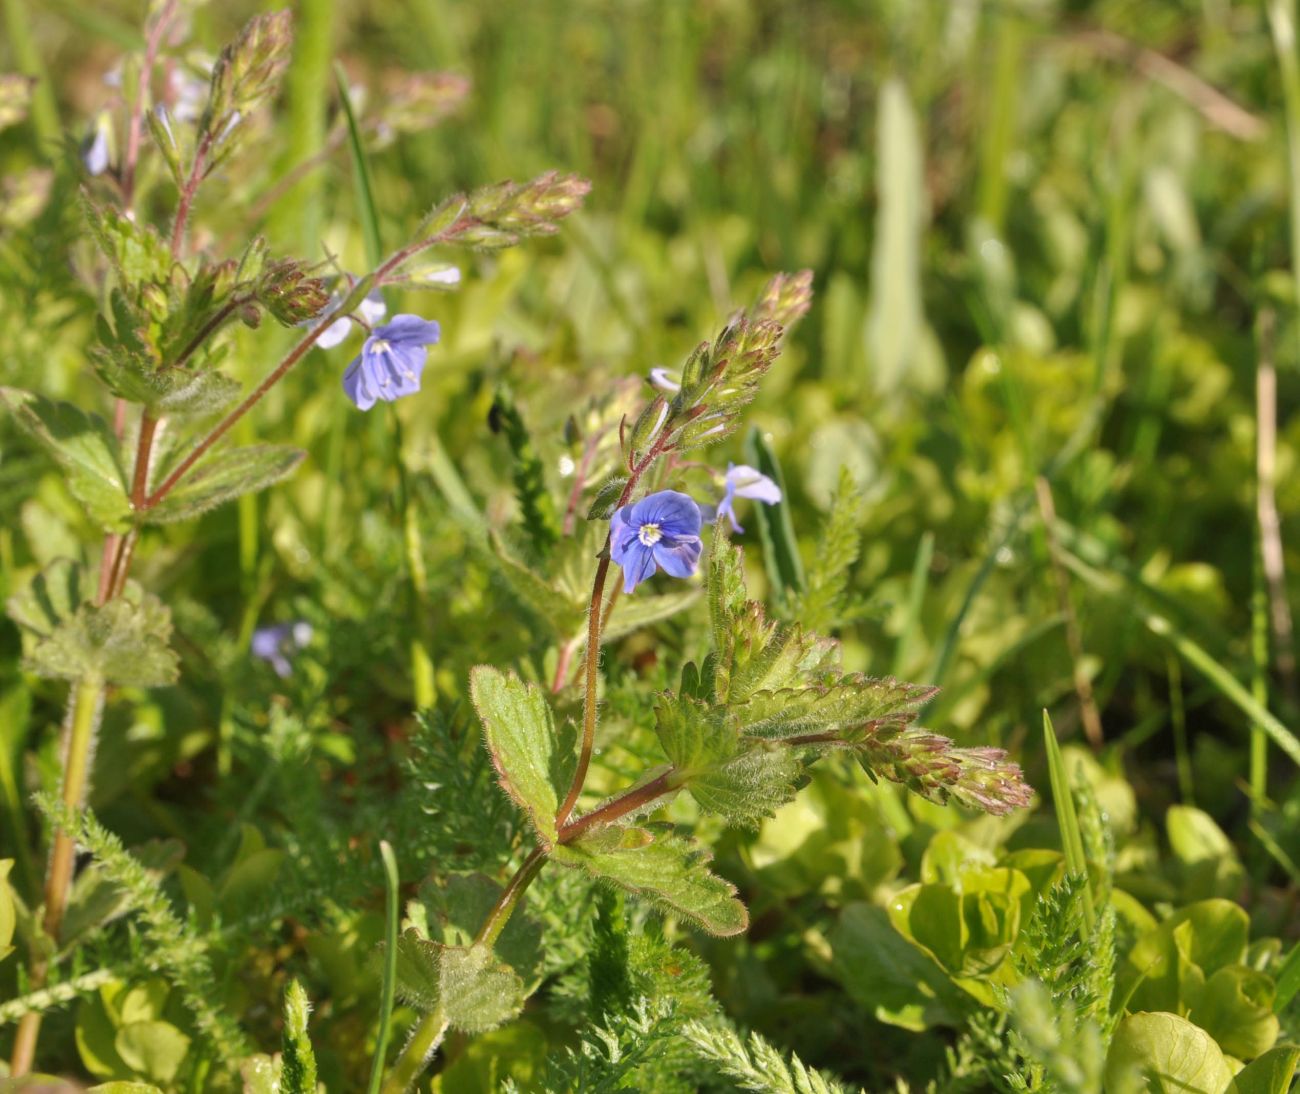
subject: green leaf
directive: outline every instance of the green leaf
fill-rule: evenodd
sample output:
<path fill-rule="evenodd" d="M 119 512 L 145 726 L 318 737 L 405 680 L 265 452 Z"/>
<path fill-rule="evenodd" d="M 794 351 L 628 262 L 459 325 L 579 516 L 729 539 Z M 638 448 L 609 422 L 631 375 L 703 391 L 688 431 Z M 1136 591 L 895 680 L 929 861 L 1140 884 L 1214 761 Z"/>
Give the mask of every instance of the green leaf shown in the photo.
<path fill-rule="evenodd" d="M 917 1032 L 935 1025 L 961 1027 L 974 1002 L 952 984 L 950 977 L 923 951 L 892 927 L 885 909 L 862 903 L 847 906 L 830 937 L 834 972 L 856 1002 L 870 1010 L 878 1020 Z"/>
<path fill-rule="evenodd" d="M 479 1033 L 492 1029 L 518 1014 L 523 1006 L 525 995 L 523 982 L 510 967 L 495 957 L 490 948 L 484 945 L 452 946 L 422 938 L 413 930 L 407 930 L 398 942 L 397 987 L 399 995 L 411 1005 L 428 1013 L 438 1008 L 452 1026 L 468 1033 Z"/>
<path fill-rule="evenodd" d="M 168 1083 L 175 1077 L 188 1053 L 191 1038 L 174 1026 L 159 1019 L 126 1023 L 116 1034 L 115 1046 L 123 1061 L 134 1071 L 162 1083 Z"/>
<path fill-rule="evenodd" d="M 1212 1035 L 1226 1053 L 1241 1059 L 1253 1059 L 1272 1047 L 1279 1034 L 1279 1018 L 1273 1013 L 1274 985 L 1268 974 L 1242 965 L 1221 967 L 1211 975 L 1198 990 L 1192 984 L 1186 987 L 1187 1017 Z"/>
<path fill-rule="evenodd" d="M 140 513 L 140 518 L 147 523 L 162 524 L 192 519 L 221 504 L 243 495 L 265 489 L 291 475 L 306 454 L 303 450 L 284 445 L 257 445 L 223 449 L 202 459 L 157 505 Z"/>
<path fill-rule="evenodd" d="M 113 265 L 123 286 L 133 298 L 145 284 L 164 285 L 170 281 L 173 262 L 168 243 L 149 225 L 134 220 L 113 206 L 99 206 L 83 195 L 83 209 L 93 237 Z"/>
<path fill-rule="evenodd" d="M 15 926 L 15 910 L 12 890 L 7 879 L 14 864 L 14 859 L 0 859 L 0 961 L 14 951 L 11 943 Z"/>
<path fill-rule="evenodd" d="M 712 706 L 702 701 L 665 693 L 655 707 L 656 733 L 667 757 L 674 767 L 687 774 L 710 767 L 734 754 L 738 741 L 738 735 L 724 708 Z"/>
<path fill-rule="evenodd" d="M 916 116 L 903 81 L 893 76 L 882 86 L 879 103 L 876 163 L 880 165 L 876 230 L 871 261 L 871 294 L 865 333 L 873 384 L 877 392 L 887 395 L 920 385 L 908 382 L 908 372 L 915 367 L 923 329 L 920 260 L 920 247 L 924 224 L 923 150 Z"/>
<path fill-rule="evenodd" d="M 653 831 L 643 828 L 606 829 L 552 849 L 554 861 L 616 885 L 648 901 L 667 913 L 675 913 L 718 937 L 740 934 L 748 927 L 748 914 L 730 883 L 708 871 L 709 853 L 697 844 L 670 831 Z"/>
<path fill-rule="evenodd" d="M 685 786 L 703 811 L 724 817 L 730 824 L 756 828 L 758 823 L 794 798 L 805 779 L 803 763 L 790 747 L 759 744 L 740 753 L 727 761 L 691 776 Z"/>
<path fill-rule="evenodd" d="M 164 1094 L 163 1089 L 153 1084 L 119 1080 L 96 1085 L 87 1089 L 87 1094 Z"/>
<path fill-rule="evenodd" d="M 556 638 L 567 641 L 582 629 L 585 616 L 585 607 L 580 603 L 576 603 L 560 588 L 546 580 L 518 559 L 504 539 L 495 531 L 489 537 L 495 563 L 501 576 L 510 586 L 511 590 L 541 622 L 545 624 Z"/>
<path fill-rule="evenodd" d="M 97 374 L 113 394 L 128 401 L 144 405 L 152 416 L 199 416 L 216 413 L 234 401 L 240 391 L 239 383 L 214 369 L 155 369 L 132 354 L 113 349 L 105 349 L 92 354 L 92 363 Z"/>
<path fill-rule="evenodd" d="M 1282 1045 L 1272 1049 L 1248 1065 L 1236 1075 L 1229 1094 L 1286 1094 L 1290 1090 L 1300 1057 L 1300 1047 L 1293 1045 Z"/>
<path fill-rule="evenodd" d="M 68 487 L 95 520 L 108 530 L 121 532 L 129 523 L 131 512 L 117 441 L 107 423 L 97 416 L 87 414 L 71 404 L 53 402 L 33 393 L 0 386 L 0 401 L 13 415 L 20 428 L 44 447 L 65 474 Z"/>
<path fill-rule="evenodd" d="M 1125 998 L 1131 989 L 1130 1006 L 1135 1009 L 1176 1011 L 1190 1006 L 1189 994 L 1198 993 L 1204 982 L 1221 968 L 1244 964 L 1249 934 L 1249 919 L 1245 910 L 1228 900 L 1213 899 L 1189 905 L 1158 924 L 1154 930 L 1138 938 L 1120 968 L 1118 998 Z M 1193 992 L 1184 989 L 1190 983 Z"/>
<path fill-rule="evenodd" d="M 699 588 L 690 588 L 683 591 L 651 596 L 624 597 L 620 599 L 607 624 L 602 630 L 601 643 L 605 644 L 676 615 L 697 601 L 702 594 Z"/>
<path fill-rule="evenodd" d="M 484 874 L 452 875 L 443 884 L 423 886 L 420 893 L 428 923 L 427 936 L 446 945 L 470 945 L 502 893 L 502 885 Z M 526 985 L 534 985 L 540 975 L 542 956 L 542 924 L 516 908 L 492 947 L 497 956 L 517 972 Z"/>
<path fill-rule="evenodd" d="M 23 632 L 26 669 L 42 676 L 75 680 L 95 675 L 114 685 L 147 687 L 163 686 L 176 680 L 178 661 L 169 647 L 171 627 L 170 611 L 158 598 L 143 592 L 135 582 L 128 582 L 122 595 L 100 607 L 90 601 L 92 579 L 79 564 L 58 558 L 6 604 L 10 615 Z"/>
<path fill-rule="evenodd" d="M 1239 893 L 1244 875 L 1244 869 L 1230 840 L 1208 814 L 1191 806 L 1175 805 L 1167 809 L 1166 826 L 1171 848 L 1180 866 L 1183 899 L 1193 900 L 1217 897 L 1229 898 Z"/>
<path fill-rule="evenodd" d="M 937 688 L 900 682 L 891 678 L 878 679 L 852 674 L 836 678 L 833 683 L 754 693 L 745 702 L 733 703 L 730 707 L 744 734 L 772 739 L 780 739 L 807 733 L 875 728 L 885 724 L 906 725 L 914 721 L 920 707 L 936 693 Z"/>
<path fill-rule="evenodd" d="M 803 590 L 805 586 L 804 569 L 793 527 L 787 489 L 780 464 L 769 443 L 756 427 L 751 427 L 745 443 L 746 453 L 753 467 L 775 482 L 780 489 L 782 499 L 773 505 L 759 504 L 754 505 L 754 519 L 758 525 L 768 577 L 778 602 Z"/>
<path fill-rule="evenodd" d="M 1121 1022 L 1111 1043 L 1106 1062 L 1105 1087 L 1107 1092 L 1149 1091 L 1155 1094 L 1225 1094 L 1233 1082 L 1233 1073 L 1221 1050 L 1210 1035 L 1187 1020 L 1171 1013 L 1144 1012 L 1132 1015 Z"/>
<path fill-rule="evenodd" d="M 358 123 L 348 90 L 346 73 L 341 64 L 335 62 L 334 70 L 339 97 L 346 122 L 356 195 L 355 205 L 361 222 L 367 260 L 372 269 L 377 268 L 383 260 L 382 245 L 368 162 Z"/>
<path fill-rule="evenodd" d="M 503 788 L 528 815 L 537 834 L 548 846 L 556 840 L 555 819 L 562 795 L 566 794 L 577 760 L 570 740 L 562 743 L 556 732 L 549 704 L 541 689 L 488 666 L 477 666 L 471 673 L 471 698 L 483 724 L 486 744 Z"/>

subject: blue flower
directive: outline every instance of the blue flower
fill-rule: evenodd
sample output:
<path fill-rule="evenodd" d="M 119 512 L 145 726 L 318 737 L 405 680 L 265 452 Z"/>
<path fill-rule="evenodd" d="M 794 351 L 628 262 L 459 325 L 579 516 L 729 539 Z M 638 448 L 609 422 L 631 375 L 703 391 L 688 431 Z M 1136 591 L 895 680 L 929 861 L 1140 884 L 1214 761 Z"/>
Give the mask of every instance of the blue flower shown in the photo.
<path fill-rule="evenodd" d="M 303 620 L 293 623 L 277 624 L 259 628 L 254 631 L 250 645 L 252 655 L 268 662 L 279 676 L 288 677 L 292 669 L 289 654 L 303 648 L 310 642 L 313 632 L 311 625 Z"/>
<path fill-rule="evenodd" d="M 737 497 L 755 500 L 771 505 L 782 501 L 781 489 L 772 479 L 750 466 L 729 464 L 725 477 L 725 492 L 714 519 L 719 519 L 724 516 L 728 518 L 735 533 L 744 532 L 734 516 L 734 502 Z"/>
<path fill-rule="evenodd" d="M 624 593 L 631 593 L 638 584 L 652 575 L 658 567 L 673 577 L 686 578 L 697 570 L 702 547 L 700 536 L 701 514 L 697 503 L 686 494 L 674 491 L 660 491 L 615 511 L 611 518 L 610 556 L 624 569 Z"/>
<path fill-rule="evenodd" d="M 401 397 L 418 392 L 427 354 L 426 347 L 438 342 L 440 335 L 439 324 L 435 321 L 427 321 L 415 315 L 399 314 L 391 322 L 375 328 L 363 345 L 362 353 L 350 364 L 343 377 L 343 388 L 350 399 L 363 411 L 371 408 L 377 400 L 392 402 Z"/>

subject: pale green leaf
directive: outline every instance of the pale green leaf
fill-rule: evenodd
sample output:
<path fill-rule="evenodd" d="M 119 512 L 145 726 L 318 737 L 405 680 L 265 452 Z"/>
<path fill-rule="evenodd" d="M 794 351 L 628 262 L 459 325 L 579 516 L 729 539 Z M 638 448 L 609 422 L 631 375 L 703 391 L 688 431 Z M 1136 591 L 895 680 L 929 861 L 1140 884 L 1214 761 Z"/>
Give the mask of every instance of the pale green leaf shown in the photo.
<path fill-rule="evenodd" d="M 173 261 L 168 244 L 155 229 L 108 205 L 100 206 L 84 197 L 82 205 L 93 237 L 113 265 L 124 287 L 134 290 L 144 284 L 168 284 Z"/>
<path fill-rule="evenodd" d="M 1233 1073 L 1220 1048 L 1209 1034 L 1184 1018 L 1165 1012 L 1143 1012 L 1127 1017 L 1117 1028 L 1107 1056 L 1105 1075 L 1106 1092 L 1148 1091 L 1152 1094 L 1226 1094 L 1233 1081 Z"/>
<path fill-rule="evenodd" d="M 1209 815 L 1193 806 L 1175 805 L 1169 808 L 1166 817 L 1166 827 L 1171 849 L 1179 864 L 1183 884 L 1182 895 L 1185 901 L 1216 897 L 1232 898 L 1240 891 L 1244 875 L 1244 869 L 1230 840 Z"/>
<path fill-rule="evenodd" d="M 576 763 L 571 738 L 563 742 L 556 732 L 550 707 L 541 689 L 488 666 L 478 666 L 471 672 L 471 698 L 483 724 L 487 748 L 505 791 L 527 812 L 539 837 L 549 845 L 556 840 L 555 819 L 562 796 L 566 793 Z"/>
<path fill-rule="evenodd" d="M 1282 1045 L 1272 1049 L 1248 1065 L 1236 1075 L 1229 1094 L 1286 1094 L 1290 1090 L 1300 1057 L 1300 1046 Z"/>
<path fill-rule="evenodd" d="M 14 863 L 14 859 L 1 859 L 0 864 L 0 960 L 4 959 L 14 949 L 10 944 L 13 936 L 15 925 L 15 910 L 12 891 L 7 878 Z"/>
<path fill-rule="evenodd" d="M 774 814 L 778 808 L 793 799 L 804 780 L 804 766 L 791 748 L 761 744 L 750 748 L 736 756 L 690 777 L 685 787 L 705 812 L 721 816 L 731 824 L 755 828 L 761 820 Z"/>
<path fill-rule="evenodd" d="M 656 732 L 666 755 L 675 768 L 686 774 L 710 767 L 734 754 L 738 741 L 737 733 L 727 716 L 726 708 L 711 706 L 707 703 L 684 696 L 680 697 L 668 693 L 661 697 L 655 708 Z"/>
<path fill-rule="evenodd" d="M 557 863 L 582 870 L 591 876 L 611 883 L 647 900 L 664 911 L 681 916 L 713 934 L 725 937 L 741 933 L 748 927 L 748 914 L 733 885 L 708 871 L 709 853 L 698 845 L 672 832 L 634 828 L 602 831 L 554 848 L 553 857 Z"/>
<path fill-rule="evenodd" d="M 153 369 L 127 354 L 95 353 L 91 359 L 95 370 L 111 392 L 119 397 L 144 406 L 152 416 L 199 416 L 216 413 L 234 401 L 240 391 L 239 383 L 215 369 Z"/>
<path fill-rule="evenodd" d="M 191 1038 L 174 1026 L 162 1020 L 129 1022 L 119 1030 L 115 1039 L 116 1051 L 132 1070 L 162 1083 L 168 1083 L 175 1077 L 188 1052 Z"/>
<path fill-rule="evenodd" d="M 24 431 L 43 446 L 65 474 L 68 487 L 94 520 L 109 530 L 121 531 L 128 524 L 131 513 L 117 442 L 108 424 L 97 416 L 87 414 L 71 404 L 53 402 L 33 393 L 0 386 L 0 399 Z"/>
<path fill-rule="evenodd" d="M 157 505 L 140 513 L 141 519 L 148 523 L 162 524 L 192 519 L 217 506 L 245 494 L 262 490 L 284 479 L 294 471 L 306 454 L 300 449 L 283 445 L 259 445 L 224 449 L 202 459 Z"/>

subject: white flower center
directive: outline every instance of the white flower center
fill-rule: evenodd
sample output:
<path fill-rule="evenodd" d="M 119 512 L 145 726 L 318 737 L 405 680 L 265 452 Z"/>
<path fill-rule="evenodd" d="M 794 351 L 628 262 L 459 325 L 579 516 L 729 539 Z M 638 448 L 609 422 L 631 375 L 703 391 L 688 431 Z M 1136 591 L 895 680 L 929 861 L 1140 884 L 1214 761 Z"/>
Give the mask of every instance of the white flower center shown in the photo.
<path fill-rule="evenodd" d="M 638 531 L 638 538 L 641 543 L 648 547 L 653 546 L 661 540 L 663 536 L 662 530 L 658 524 L 651 523 L 641 525 Z"/>
<path fill-rule="evenodd" d="M 375 353 L 386 353 L 391 351 L 391 345 L 387 340 L 383 339 L 377 339 L 371 343 L 371 351 Z"/>

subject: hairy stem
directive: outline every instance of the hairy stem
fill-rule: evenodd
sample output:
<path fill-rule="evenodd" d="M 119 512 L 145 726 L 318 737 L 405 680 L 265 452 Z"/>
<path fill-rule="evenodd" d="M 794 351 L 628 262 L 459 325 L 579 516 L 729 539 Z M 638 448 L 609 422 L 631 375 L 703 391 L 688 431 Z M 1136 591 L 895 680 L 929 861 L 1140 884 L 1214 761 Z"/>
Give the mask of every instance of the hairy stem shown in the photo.
<path fill-rule="evenodd" d="M 127 145 L 122 170 L 122 185 L 123 203 L 128 211 L 133 207 L 136 170 L 141 142 L 142 128 L 141 123 L 153 70 L 164 33 L 175 12 L 176 0 L 167 0 L 150 29 L 128 125 Z"/>
<path fill-rule="evenodd" d="M 73 685 L 69 695 L 64 744 L 62 801 L 68 808 L 79 809 L 86 794 L 94 750 L 94 742 L 101 716 L 105 690 L 103 681 L 97 677 L 88 677 Z M 55 836 L 48 865 L 44 893 L 45 912 L 42 929 L 54 945 L 57 941 L 66 907 L 74 863 L 75 843 L 70 835 L 60 829 Z M 12 1077 L 27 1075 L 33 1067 L 41 1022 L 41 1013 L 25 1014 L 16 1033 L 10 1067 Z M 29 991 L 38 991 L 45 987 L 49 972 L 49 955 L 40 951 L 33 959 L 30 974 Z"/>
<path fill-rule="evenodd" d="M 131 505 L 138 510 L 143 508 L 148 489 L 148 475 L 152 452 L 152 445 L 159 421 L 146 411 L 142 415 L 139 431 L 131 495 Z"/>
<path fill-rule="evenodd" d="M 144 499 L 142 509 L 147 510 L 157 505 L 222 436 L 227 432 L 250 410 L 295 366 L 320 337 L 344 312 L 342 306 L 326 314 L 259 385 L 237 406 L 224 417 L 172 471 L 158 487 Z M 477 222 L 466 218 L 450 226 L 442 232 L 400 250 L 374 272 L 374 286 L 382 285 L 385 278 L 403 263 L 416 254 L 460 234 Z"/>
<path fill-rule="evenodd" d="M 587 649 L 585 659 L 585 680 L 582 741 L 573 781 L 556 817 L 557 826 L 562 828 L 570 816 L 585 783 L 594 743 L 597 720 L 597 703 L 600 638 L 605 619 L 603 608 L 604 587 L 610 564 L 610 538 L 607 534 L 594 578 L 588 613 Z M 632 467 L 628 480 L 615 506 L 616 511 L 628 502 L 645 472 L 662 452 L 661 442 L 657 440 L 641 461 Z M 669 436 L 671 430 L 665 427 L 660 438 Z"/>
<path fill-rule="evenodd" d="M 642 785 L 635 787 L 576 820 L 561 826 L 558 833 L 559 843 L 571 843 L 591 829 L 605 826 L 644 807 L 657 799 L 675 791 L 683 783 L 683 774 L 675 769 L 671 768 Z"/>

